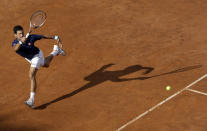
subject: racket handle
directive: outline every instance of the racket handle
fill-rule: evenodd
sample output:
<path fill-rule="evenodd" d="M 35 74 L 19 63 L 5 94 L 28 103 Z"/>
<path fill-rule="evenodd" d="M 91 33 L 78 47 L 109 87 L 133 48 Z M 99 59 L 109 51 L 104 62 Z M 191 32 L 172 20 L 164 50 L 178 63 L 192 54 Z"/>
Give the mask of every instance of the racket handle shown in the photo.
<path fill-rule="evenodd" d="M 30 34 L 31 33 L 27 33 L 26 36 L 27 39 L 28 37 Z"/>

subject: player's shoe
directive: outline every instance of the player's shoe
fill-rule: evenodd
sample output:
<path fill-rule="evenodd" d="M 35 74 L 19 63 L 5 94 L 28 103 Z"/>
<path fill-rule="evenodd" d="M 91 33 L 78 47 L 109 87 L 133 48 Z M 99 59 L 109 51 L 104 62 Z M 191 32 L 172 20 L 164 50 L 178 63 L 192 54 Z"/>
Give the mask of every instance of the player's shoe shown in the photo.
<path fill-rule="evenodd" d="M 31 108 L 34 109 L 34 101 L 30 100 L 28 100 L 23 103 L 25 104 Z"/>
<path fill-rule="evenodd" d="M 65 56 L 66 54 L 64 50 L 60 48 L 59 49 L 58 55 L 62 55 Z"/>
<path fill-rule="evenodd" d="M 53 49 L 54 50 L 52 51 L 57 53 L 57 55 L 61 55 L 65 56 L 66 55 L 65 51 L 56 45 L 54 45 Z"/>

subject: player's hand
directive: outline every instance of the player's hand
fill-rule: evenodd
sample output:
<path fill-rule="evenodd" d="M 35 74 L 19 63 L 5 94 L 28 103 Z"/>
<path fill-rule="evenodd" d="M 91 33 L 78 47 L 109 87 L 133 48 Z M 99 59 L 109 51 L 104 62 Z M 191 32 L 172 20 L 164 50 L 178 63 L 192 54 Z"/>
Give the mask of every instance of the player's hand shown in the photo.
<path fill-rule="evenodd" d="M 20 42 L 25 43 L 26 39 L 26 37 L 23 37 L 19 39 L 22 41 Z"/>

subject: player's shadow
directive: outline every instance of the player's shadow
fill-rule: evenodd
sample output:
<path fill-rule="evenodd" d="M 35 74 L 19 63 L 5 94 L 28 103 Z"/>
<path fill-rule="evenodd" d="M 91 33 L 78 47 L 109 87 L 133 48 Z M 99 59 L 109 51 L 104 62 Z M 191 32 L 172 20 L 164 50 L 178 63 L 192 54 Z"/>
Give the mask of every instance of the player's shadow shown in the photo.
<path fill-rule="evenodd" d="M 140 65 L 136 65 L 130 66 L 122 70 L 112 71 L 108 71 L 104 69 L 106 69 L 115 64 L 107 64 L 109 65 L 105 65 L 95 72 L 84 78 L 87 82 L 88 81 L 90 82 L 88 83 L 82 87 L 69 93 L 55 99 L 49 102 L 39 106 L 34 109 L 44 109 L 48 106 L 52 104 L 65 99 L 73 96 L 79 93 L 80 92 L 97 85 L 107 81 L 117 82 L 121 82 L 135 80 L 144 80 L 155 77 L 171 74 L 175 73 L 182 72 L 198 68 L 202 67 L 202 65 L 192 66 L 187 67 L 179 69 L 169 72 L 157 75 L 150 76 L 146 77 L 125 78 L 121 78 L 121 77 L 141 70 L 145 71 L 141 74 L 144 75 L 148 74 L 154 70 L 154 68 L 150 67 L 145 67 Z"/>

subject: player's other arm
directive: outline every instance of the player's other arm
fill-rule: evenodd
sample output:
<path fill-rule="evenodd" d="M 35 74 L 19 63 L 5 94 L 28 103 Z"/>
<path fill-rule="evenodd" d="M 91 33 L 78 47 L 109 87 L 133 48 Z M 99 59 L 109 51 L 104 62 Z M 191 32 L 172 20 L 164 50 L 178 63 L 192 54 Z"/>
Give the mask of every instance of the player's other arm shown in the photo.
<path fill-rule="evenodd" d="M 21 44 L 25 43 L 26 39 L 25 37 L 22 37 L 19 42 L 19 43 L 14 44 L 13 49 L 16 51 L 20 49 L 21 45 Z"/>
<path fill-rule="evenodd" d="M 59 47 L 62 48 L 63 46 L 62 45 L 62 41 L 61 43 L 60 37 L 55 35 L 56 36 L 50 35 L 42 35 L 42 38 L 47 39 L 52 39 L 56 40 L 59 44 Z"/>
<path fill-rule="evenodd" d="M 33 46 L 29 46 L 23 43 L 22 44 L 18 43 L 14 45 L 13 48 L 15 51 L 22 50 L 35 48 Z"/>

